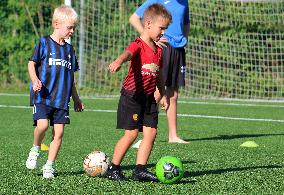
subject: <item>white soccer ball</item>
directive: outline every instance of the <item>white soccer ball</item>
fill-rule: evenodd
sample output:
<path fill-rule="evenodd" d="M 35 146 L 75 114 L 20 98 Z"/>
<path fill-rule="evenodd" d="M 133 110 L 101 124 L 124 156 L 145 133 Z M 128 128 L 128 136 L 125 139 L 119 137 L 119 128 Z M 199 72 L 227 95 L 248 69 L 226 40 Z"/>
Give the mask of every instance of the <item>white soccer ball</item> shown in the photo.
<path fill-rule="evenodd" d="M 86 156 L 83 163 L 84 170 L 87 175 L 95 177 L 96 176 L 104 176 L 106 172 L 109 165 L 109 158 L 104 152 L 100 151 L 93 151 Z"/>

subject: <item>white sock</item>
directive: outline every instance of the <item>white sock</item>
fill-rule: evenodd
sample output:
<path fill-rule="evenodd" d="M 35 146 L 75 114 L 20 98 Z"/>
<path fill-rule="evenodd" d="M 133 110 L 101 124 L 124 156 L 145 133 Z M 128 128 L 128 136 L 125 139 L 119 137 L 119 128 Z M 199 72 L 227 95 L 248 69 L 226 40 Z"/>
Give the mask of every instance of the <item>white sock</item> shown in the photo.
<path fill-rule="evenodd" d="M 54 161 L 47 160 L 45 165 L 52 166 L 54 165 Z"/>
<path fill-rule="evenodd" d="M 31 149 L 31 150 L 38 151 L 40 150 L 40 146 L 33 145 Z"/>

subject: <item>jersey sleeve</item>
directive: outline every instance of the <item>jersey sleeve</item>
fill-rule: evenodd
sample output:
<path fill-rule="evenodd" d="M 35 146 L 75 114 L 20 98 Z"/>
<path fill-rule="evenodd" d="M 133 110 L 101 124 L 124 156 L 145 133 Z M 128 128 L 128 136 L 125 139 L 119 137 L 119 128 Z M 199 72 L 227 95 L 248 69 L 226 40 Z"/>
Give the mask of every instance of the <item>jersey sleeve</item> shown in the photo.
<path fill-rule="evenodd" d="M 132 53 L 132 58 L 136 56 L 139 52 L 140 48 L 137 42 L 134 42 L 130 43 L 130 44 L 126 49 L 126 51 L 128 51 Z"/>
<path fill-rule="evenodd" d="M 145 10 L 151 5 L 158 2 L 157 0 L 149 0 L 145 1 L 140 7 L 139 6 L 135 12 L 140 18 L 142 18 Z"/>
<path fill-rule="evenodd" d="M 33 53 L 30 59 L 28 60 L 35 62 L 36 64 L 40 64 L 38 63 L 42 60 L 40 59 L 43 59 L 44 54 L 45 42 L 43 38 L 42 37 L 36 45 Z"/>

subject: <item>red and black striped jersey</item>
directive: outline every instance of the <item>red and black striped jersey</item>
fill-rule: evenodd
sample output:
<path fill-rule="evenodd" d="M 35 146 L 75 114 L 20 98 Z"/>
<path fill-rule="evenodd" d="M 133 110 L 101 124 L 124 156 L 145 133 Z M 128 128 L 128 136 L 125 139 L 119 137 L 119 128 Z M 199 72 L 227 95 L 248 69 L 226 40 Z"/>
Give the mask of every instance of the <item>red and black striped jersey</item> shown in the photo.
<path fill-rule="evenodd" d="M 133 54 L 130 60 L 130 67 L 127 75 L 123 82 L 122 91 L 126 92 L 131 95 L 141 94 L 150 95 L 154 93 L 156 88 L 160 69 L 162 68 L 162 49 L 157 46 L 155 51 L 145 43 L 142 39 L 138 37 L 125 49 Z"/>

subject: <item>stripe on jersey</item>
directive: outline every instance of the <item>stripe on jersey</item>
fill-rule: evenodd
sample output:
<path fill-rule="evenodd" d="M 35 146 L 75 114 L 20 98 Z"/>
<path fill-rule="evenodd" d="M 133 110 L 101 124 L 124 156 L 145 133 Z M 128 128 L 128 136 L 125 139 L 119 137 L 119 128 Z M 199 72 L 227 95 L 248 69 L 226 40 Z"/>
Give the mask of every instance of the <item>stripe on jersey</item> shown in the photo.
<path fill-rule="evenodd" d="M 74 71 L 79 70 L 78 64 L 73 47 L 70 44 L 66 43 L 64 45 L 60 45 L 56 42 L 49 36 L 40 39 L 40 41 L 37 45 L 32 56 L 31 60 L 36 63 L 36 69 L 37 75 L 42 82 L 43 86 L 41 91 L 36 94 L 33 93 L 31 84 L 31 105 L 37 103 L 41 103 L 53 107 L 61 109 L 68 110 L 68 106 L 70 99 L 73 84 L 74 76 Z"/>

